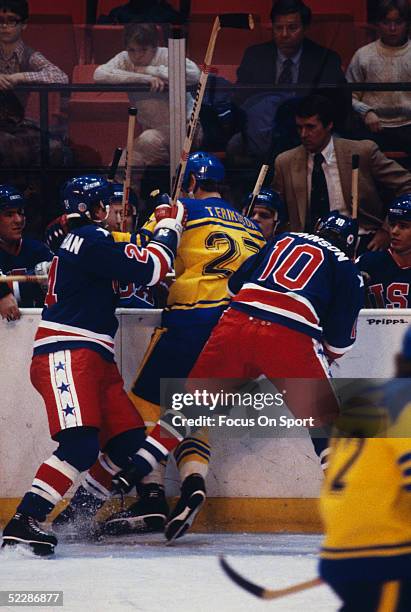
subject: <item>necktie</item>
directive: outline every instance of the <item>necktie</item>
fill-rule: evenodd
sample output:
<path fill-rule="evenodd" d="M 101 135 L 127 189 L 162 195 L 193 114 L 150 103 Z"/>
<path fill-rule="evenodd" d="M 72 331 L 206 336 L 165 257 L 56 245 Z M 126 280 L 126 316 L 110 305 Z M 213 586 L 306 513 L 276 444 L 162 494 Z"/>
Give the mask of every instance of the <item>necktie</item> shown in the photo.
<path fill-rule="evenodd" d="M 291 59 L 287 59 L 283 62 L 282 67 L 282 69 L 278 79 L 278 84 L 289 84 L 293 83 L 293 76 L 292 71 L 293 63 Z"/>
<path fill-rule="evenodd" d="M 330 208 L 327 184 L 322 165 L 325 160 L 321 153 L 314 154 L 314 163 L 312 173 L 310 207 L 310 214 L 307 220 L 308 221 L 306 229 L 312 232 L 319 218 L 329 213 Z"/>

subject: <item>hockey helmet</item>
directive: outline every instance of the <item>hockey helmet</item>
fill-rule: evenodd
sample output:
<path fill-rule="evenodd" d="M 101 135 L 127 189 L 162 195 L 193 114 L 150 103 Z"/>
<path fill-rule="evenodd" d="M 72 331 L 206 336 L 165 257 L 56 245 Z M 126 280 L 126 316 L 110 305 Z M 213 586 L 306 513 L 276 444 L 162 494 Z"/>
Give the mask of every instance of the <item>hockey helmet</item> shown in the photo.
<path fill-rule="evenodd" d="M 203 182 L 208 180 L 217 181 L 215 182 L 223 181 L 225 177 L 225 169 L 221 161 L 216 157 L 208 153 L 199 151 L 190 155 L 187 164 L 182 185 L 184 191 L 188 192 L 191 173 L 196 178 L 197 186 L 201 187 Z"/>
<path fill-rule="evenodd" d="M 119 183 L 112 183 L 111 186 L 112 192 L 110 198 L 110 204 L 117 203 L 122 203 L 123 195 L 123 184 Z M 138 199 L 136 193 L 130 189 L 129 194 L 129 205 L 131 208 L 130 214 L 136 215 L 137 210 L 138 206 Z"/>
<path fill-rule="evenodd" d="M 350 257 L 354 256 L 358 235 L 358 221 L 335 211 L 320 219 L 317 224 L 315 230 L 316 234 L 324 238 L 339 248 Z"/>
<path fill-rule="evenodd" d="M 22 194 L 15 189 L 14 187 L 6 185 L 0 185 L 0 212 L 7 209 L 13 208 L 24 209 L 26 203 L 24 198 Z"/>
<path fill-rule="evenodd" d="M 401 221 L 411 222 L 411 194 L 405 194 L 395 199 L 390 205 L 388 213 L 388 222 L 393 223 Z"/>
<path fill-rule="evenodd" d="M 286 207 L 283 201 L 278 193 L 269 188 L 262 188 L 254 201 L 254 206 L 260 206 L 266 208 L 271 211 L 278 213 L 278 221 L 283 224 L 288 218 Z M 243 208 L 248 208 L 253 196 L 252 192 L 250 192 L 244 201 Z"/>
<path fill-rule="evenodd" d="M 66 214 L 70 216 L 85 216 L 91 219 L 91 212 L 93 207 L 99 203 L 106 207 L 110 205 L 110 198 L 112 195 L 112 188 L 110 183 L 103 177 L 95 175 L 87 175 L 74 178 L 66 182 L 63 187 L 61 193 L 61 200 Z"/>

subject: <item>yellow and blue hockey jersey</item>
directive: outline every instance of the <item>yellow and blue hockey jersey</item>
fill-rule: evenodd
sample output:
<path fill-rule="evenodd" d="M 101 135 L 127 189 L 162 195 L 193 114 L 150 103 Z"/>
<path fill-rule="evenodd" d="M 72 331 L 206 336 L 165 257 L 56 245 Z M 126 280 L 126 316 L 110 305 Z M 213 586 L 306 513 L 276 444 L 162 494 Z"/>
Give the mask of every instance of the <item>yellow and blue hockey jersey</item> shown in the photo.
<path fill-rule="evenodd" d="M 333 438 L 330 460 L 321 496 L 321 510 L 326 534 L 321 552 L 320 573 L 325 580 L 335 581 L 358 580 L 393 580 L 407 577 L 411 579 L 411 381 L 407 379 L 394 379 L 373 389 L 368 396 L 368 404 L 361 409 L 363 421 L 367 421 L 384 416 L 387 426 L 375 437 Z"/>
<path fill-rule="evenodd" d="M 200 324 L 216 323 L 219 317 L 230 301 L 227 291 L 227 280 L 249 256 L 257 252 L 265 242 L 260 230 L 254 222 L 242 215 L 223 199 L 214 197 L 203 199 L 182 199 L 188 214 L 187 224 L 180 243 L 175 264 L 176 281 L 170 287 L 166 308 L 163 315 L 163 325 Z M 146 224 L 142 230 L 148 237 L 155 226 L 156 220 L 152 217 Z M 114 235 L 115 239 L 125 240 L 124 234 Z"/>

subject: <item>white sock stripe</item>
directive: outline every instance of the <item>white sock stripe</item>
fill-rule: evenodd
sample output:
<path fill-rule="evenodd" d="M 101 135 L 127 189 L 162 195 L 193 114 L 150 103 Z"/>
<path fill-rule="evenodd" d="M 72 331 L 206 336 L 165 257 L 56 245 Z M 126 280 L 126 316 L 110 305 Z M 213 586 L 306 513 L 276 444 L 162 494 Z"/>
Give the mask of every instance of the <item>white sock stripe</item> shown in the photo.
<path fill-rule="evenodd" d="M 99 462 L 103 469 L 113 476 L 113 475 L 119 471 L 120 471 L 120 468 L 115 465 L 106 454 L 101 454 L 98 459 Z"/>
<path fill-rule="evenodd" d="M 55 504 L 59 502 L 62 499 L 62 495 L 55 489 L 50 485 L 44 481 L 39 479 L 35 478 L 32 484 L 33 485 L 32 490 L 35 484 L 38 488 L 34 488 L 34 492 L 38 492 L 39 495 L 42 495 L 43 492 L 50 496 L 51 500 Z"/>
<path fill-rule="evenodd" d="M 57 500 L 56 501 L 55 497 L 49 494 L 45 491 L 36 487 L 32 486 L 29 492 L 33 493 L 41 497 L 49 502 L 54 505 L 59 502 L 61 498 Z"/>
<path fill-rule="evenodd" d="M 97 481 L 88 473 L 83 483 L 83 487 L 95 496 L 105 500 L 110 496 L 110 491 L 103 486 L 102 484 Z"/>
<path fill-rule="evenodd" d="M 137 455 L 142 457 L 144 459 L 150 464 L 152 468 L 155 468 L 158 462 L 157 461 L 155 457 L 148 451 L 144 449 L 140 449 L 137 454 Z"/>
<path fill-rule="evenodd" d="M 77 479 L 80 473 L 76 468 L 67 462 L 60 460 L 57 456 L 53 454 L 50 458 L 45 461 L 44 463 L 55 469 L 63 474 L 73 482 Z"/>

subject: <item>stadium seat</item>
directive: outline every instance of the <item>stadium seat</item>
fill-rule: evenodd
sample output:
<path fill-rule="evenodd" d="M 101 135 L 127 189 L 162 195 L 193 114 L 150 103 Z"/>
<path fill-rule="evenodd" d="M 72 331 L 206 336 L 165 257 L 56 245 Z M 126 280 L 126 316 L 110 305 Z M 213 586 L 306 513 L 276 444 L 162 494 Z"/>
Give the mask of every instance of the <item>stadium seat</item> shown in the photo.
<path fill-rule="evenodd" d="M 75 41 L 73 24 L 71 15 L 63 14 L 36 14 L 30 17 L 27 28 L 23 34 L 23 38 L 27 45 L 36 50 L 40 51 L 48 59 L 64 71 L 67 75 L 71 75 L 74 67 L 78 63 L 78 58 Z"/>
<path fill-rule="evenodd" d="M 102 25 L 96 25 L 91 27 L 91 58 L 93 63 L 98 64 L 103 64 L 120 52 L 124 50 L 124 26 Z"/>
<path fill-rule="evenodd" d="M 257 16 L 260 16 L 260 21 L 264 21 L 268 20 L 272 6 L 272 0 L 243 0 L 239 3 L 238 0 L 224 0 L 224 2 L 217 0 L 210 0 L 206 2 L 203 0 L 191 0 L 191 18 L 195 18 L 200 14 L 206 13 L 216 15 L 220 13 L 239 12 L 250 12 Z"/>
<path fill-rule="evenodd" d="M 75 162 L 81 165 L 92 166 L 109 165 L 114 149 L 119 146 L 126 147 L 129 102 L 127 93 L 118 92 L 94 92 L 74 92 L 69 103 L 69 140 L 75 156 Z M 74 67 L 73 76 L 73 83 L 93 83 L 93 74 L 98 65 L 82 65 Z"/>
<path fill-rule="evenodd" d="M 33 0 L 29 2 L 30 14 L 32 16 L 40 14 L 43 15 L 51 15 L 62 14 L 71 16 L 74 23 L 84 23 L 86 19 L 86 2 L 77 0 Z"/>
<path fill-rule="evenodd" d="M 127 0 L 99 0 L 97 10 L 97 19 L 101 15 L 108 15 L 112 9 L 116 8 L 127 3 Z M 179 11 L 180 5 L 180 0 L 167 0 L 172 7 Z"/>
<path fill-rule="evenodd" d="M 271 27 L 262 26 L 258 16 L 256 19 L 256 26 L 253 31 L 238 29 L 221 29 L 217 38 L 213 60 L 213 64 L 228 65 L 239 65 L 246 48 L 254 44 L 267 41 L 271 39 Z M 212 28 L 213 22 L 215 18 L 215 14 L 204 13 L 193 16 L 189 24 L 187 54 L 189 58 L 200 64 L 203 63 Z"/>
<path fill-rule="evenodd" d="M 356 32 L 354 24 L 354 19 L 352 14 L 318 13 L 312 15 L 312 21 L 307 31 L 307 36 L 316 42 L 337 52 L 341 58 L 344 70 L 347 68 L 352 56 L 358 47 L 365 43 L 356 40 Z"/>

